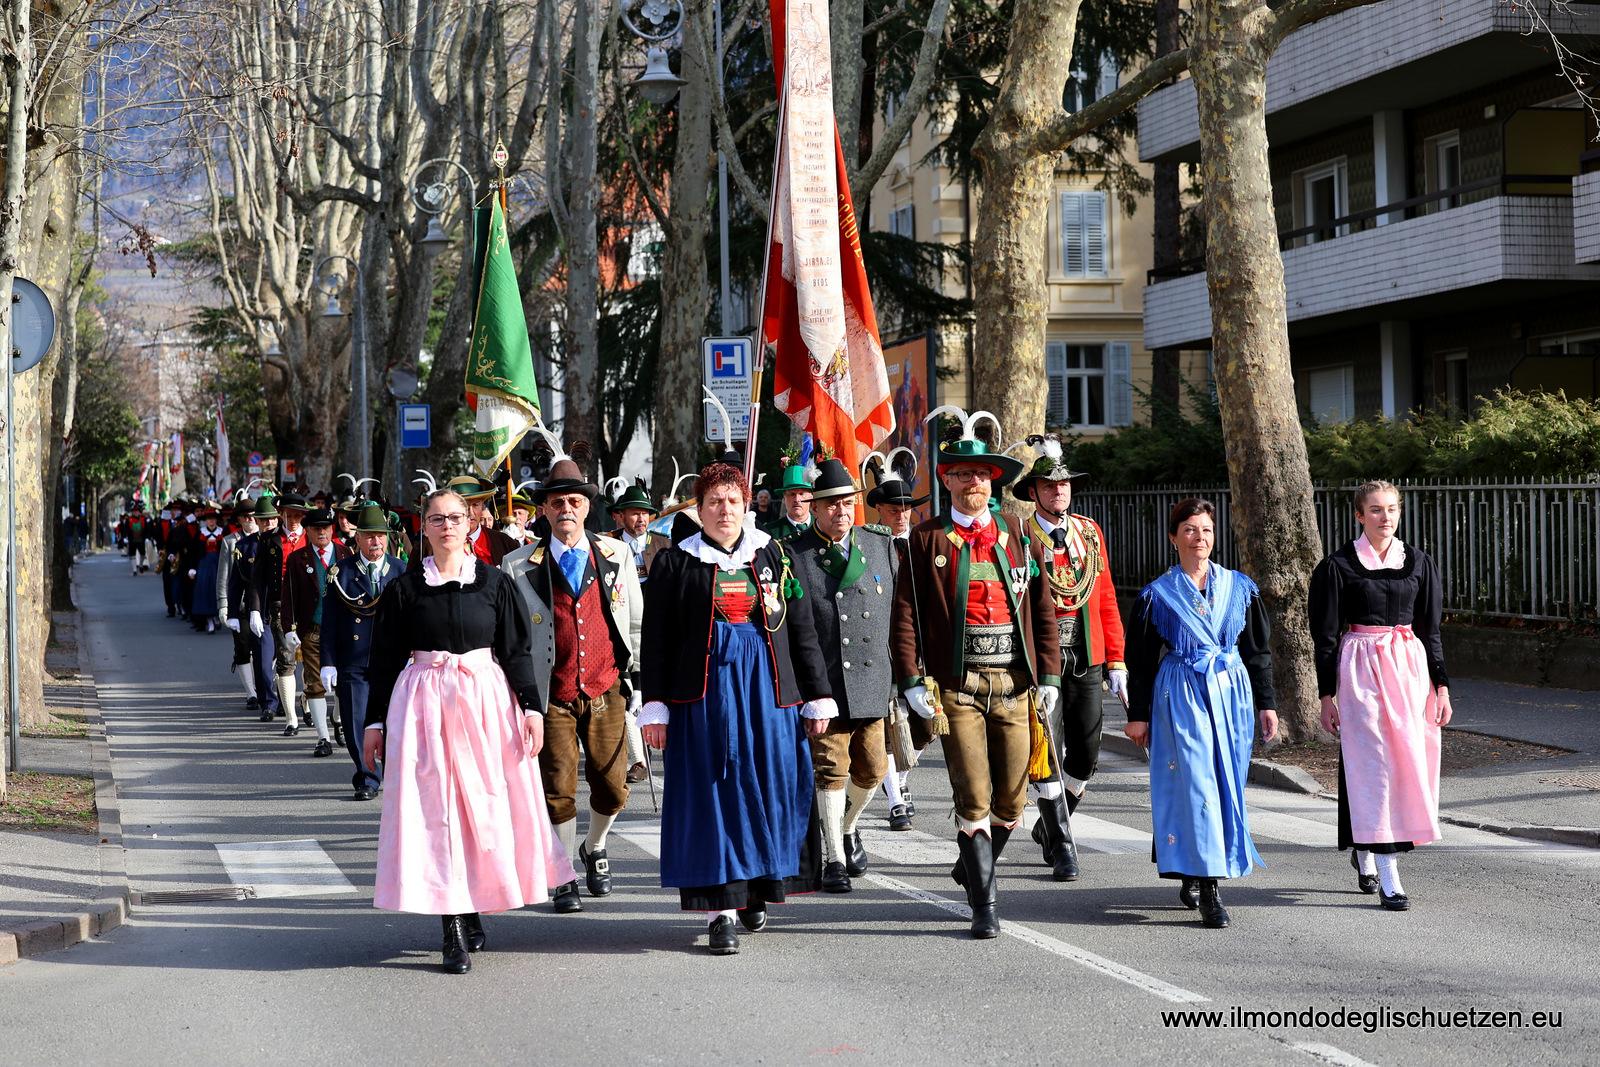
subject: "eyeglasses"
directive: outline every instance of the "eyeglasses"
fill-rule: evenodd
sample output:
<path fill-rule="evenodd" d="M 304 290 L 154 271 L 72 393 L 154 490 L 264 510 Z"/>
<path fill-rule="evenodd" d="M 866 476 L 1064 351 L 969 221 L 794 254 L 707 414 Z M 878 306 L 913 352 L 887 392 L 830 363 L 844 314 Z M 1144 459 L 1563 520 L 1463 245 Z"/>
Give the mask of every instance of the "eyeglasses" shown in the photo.
<path fill-rule="evenodd" d="M 992 472 L 986 469 L 978 470 L 964 469 L 962 470 L 955 470 L 947 472 L 947 476 L 959 482 L 967 483 L 980 481 L 985 482 L 991 482 L 993 477 Z"/>
<path fill-rule="evenodd" d="M 429 526 L 438 529 L 442 529 L 447 526 L 461 526 L 468 518 L 467 513 L 455 512 L 446 514 L 436 514 L 428 516 L 426 521 Z"/>

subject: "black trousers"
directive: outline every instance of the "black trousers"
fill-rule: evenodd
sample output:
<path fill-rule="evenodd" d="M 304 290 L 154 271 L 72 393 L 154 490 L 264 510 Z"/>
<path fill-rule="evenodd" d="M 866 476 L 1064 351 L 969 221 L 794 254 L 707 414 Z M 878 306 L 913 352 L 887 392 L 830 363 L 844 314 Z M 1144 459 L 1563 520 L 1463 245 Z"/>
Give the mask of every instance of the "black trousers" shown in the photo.
<path fill-rule="evenodd" d="M 1062 679 L 1056 742 L 1061 747 L 1060 766 L 1067 776 L 1086 782 L 1096 773 L 1100 751 L 1103 718 L 1102 665 L 1080 666 L 1076 649 L 1063 649 Z"/>

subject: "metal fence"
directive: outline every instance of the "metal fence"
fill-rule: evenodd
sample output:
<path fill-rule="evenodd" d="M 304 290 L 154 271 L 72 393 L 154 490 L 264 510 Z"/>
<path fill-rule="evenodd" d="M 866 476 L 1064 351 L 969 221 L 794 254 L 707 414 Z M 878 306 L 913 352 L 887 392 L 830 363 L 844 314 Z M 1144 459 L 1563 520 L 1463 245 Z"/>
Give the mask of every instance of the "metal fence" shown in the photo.
<path fill-rule="evenodd" d="M 1600 482 L 1522 480 L 1501 482 L 1400 482 L 1404 512 L 1398 536 L 1426 551 L 1437 562 L 1444 584 L 1444 605 L 1446 612 L 1543 620 L 1598 621 L 1600 609 Z M 1122 591 L 1136 590 L 1166 570 L 1176 559 L 1165 534 L 1167 516 L 1174 503 L 1188 496 L 1204 496 L 1218 508 L 1218 541 L 1213 557 L 1224 566 L 1237 567 L 1238 553 L 1230 519 L 1230 490 L 1215 486 L 1163 486 L 1129 490 L 1090 490 L 1074 500 L 1074 510 L 1094 518 L 1106 531 L 1112 571 Z M 1325 552 L 1332 552 L 1359 532 L 1353 516 L 1352 486 L 1316 486 L 1313 501 Z"/>

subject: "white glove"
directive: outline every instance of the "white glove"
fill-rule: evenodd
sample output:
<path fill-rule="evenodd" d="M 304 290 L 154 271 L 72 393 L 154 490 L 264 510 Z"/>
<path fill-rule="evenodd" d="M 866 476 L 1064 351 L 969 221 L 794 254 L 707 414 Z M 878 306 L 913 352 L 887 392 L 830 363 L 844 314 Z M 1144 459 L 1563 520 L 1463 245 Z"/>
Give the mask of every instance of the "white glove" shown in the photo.
<path fill-rule="evenodd" d="M 1118 697 L 1125 710 L 1129 705 L 1128 685 L 1128 673 L 1126 669 L 1113 669 L 1107 672 L 1108 687 L 1113 696 Z"/>
<path fill-rule="evenodd" d="M 635 690 L 630 695 L 627 706 L 627 713 L 636 716 L 643 704 L 642 692 Z"/>
<path fill-rule="evenodd" d="M 236 634 L 240 632 L 240 622 L 235 618 L 230 617 L 225 620 L 225 624 L 229 630 Z"/>
<path fill-rule="evenodd" d="M 292 631 L 285 634 L 284 641 L 285 647 L 292 652 L 298 650 L 301 646 L 301 639 L 296 632 Z"/>
<path fill-rule="evenodd" d="M 909 709 L 923 719 L 928 720 L 933 718 L 937 711 L 926 685 L 916 685 L 906 690 L 902 696 Z"/>
<path fill-rule="evenodd" d="M 262 638 L 264 631 L 263 622 L 259 611 L 251 611 L 249 615 L 249 624 L 252 634 L 257 638 Z"/>
<path fill-rule="evenodd" d="M 332 690 L 336 688 L 338 675 L 336 667 L 329 666 L 325 666 L 320 669 L 319 675 L 322 686 L 326 690 Z"/>
<path fill-rule="evenodd" d="M 197 577 L 197 570 L 193 569 L 188 569 L 187 576 L 192 579 Z"/>
<path fill-rule="evenodd" d="M 1060 691 L 1058 687 L 1045 685 L 1038 687 L 1038 701 L 1041 709 L 1045 716 L 1053 716 L 1060 699 Z"/>

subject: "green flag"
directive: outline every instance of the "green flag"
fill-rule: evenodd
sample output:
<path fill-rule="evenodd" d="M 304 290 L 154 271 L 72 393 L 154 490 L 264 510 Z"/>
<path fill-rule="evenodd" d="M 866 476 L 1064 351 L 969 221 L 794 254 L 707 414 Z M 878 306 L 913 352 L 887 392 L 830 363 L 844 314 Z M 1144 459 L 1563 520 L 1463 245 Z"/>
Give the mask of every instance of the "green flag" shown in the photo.
<path fill-rule="evenodd" d="M 475 257 L 481 262 L 476 313 L 467 362 L 465 382 L 466 395 L 476 411 L 474 459 L 481 475 L 489 475 L 509 455 L 538 418 L 539 405 L 528 332 L 509 244 L 504 213 L 496 195 L 492 200 L 487 234 Z"/>

